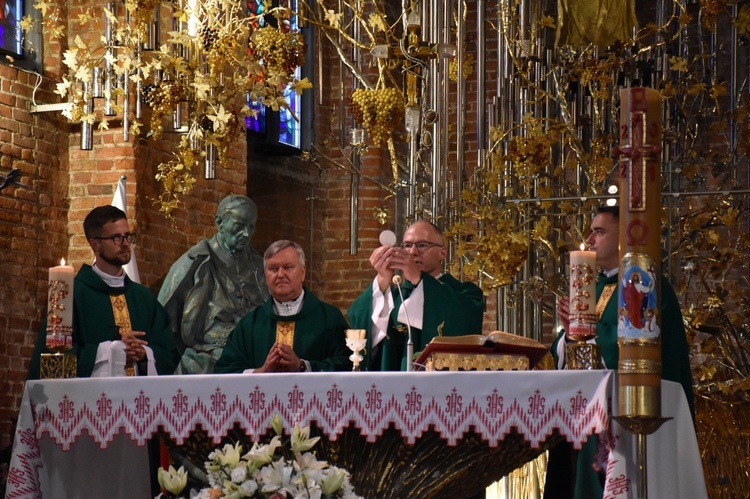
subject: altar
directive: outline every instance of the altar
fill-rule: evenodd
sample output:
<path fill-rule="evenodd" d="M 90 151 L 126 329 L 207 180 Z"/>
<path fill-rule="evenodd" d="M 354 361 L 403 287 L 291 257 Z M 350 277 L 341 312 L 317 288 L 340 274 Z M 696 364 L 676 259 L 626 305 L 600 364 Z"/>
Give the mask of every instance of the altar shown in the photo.
<path fill-rule="evenodd" d="M 507 473 L 504 452 L 496 452 L 506 441 L 532 449 L 524 459 L 529 460 L 562 437 L 579 448 L 591 434 L 599 434 L 610 446 L 607 469 L 608 497 L 632 497 L 635 492 L 633 454 L 629 437 L 610 420 L 616 374 L 610 371 L 535 371 L 521 372 L 327 373 L 181 376 L 27 381 L 9 471 L 7 498 L 66 497 L 147 497 L 149 484 L 145 444 L 161 431 L 181 445 L 198 425 L 217 444 L 237 423 L 250 439 L 265 436 L 276 413 L 289 431 L 296 422 L 303 426 L 314 424 L 336 452 L 322 452 L 329 461 L 344 460 L 353 453 L 367 464 L 367 448 L 389 433 L 397 432 L 406 449 L 412 449 L 412 459 L 396 456 L 386 467 L 402 475 L 389 477 L 377 492 L 377 497 L 398 497 L 411 476 L 427 476 L 434 482 L 467 488 L 466 475 L 448 468 L 451 453 L 465 445 L 480 445 L 490 450 L 456 465 L 469 470 L 473 460 L 488 456 L 496 460 L 496 480 Z M 678 385 L 664 381 L 665 415 L 674 418 L 649 438 L 649 465 L 660 462 L 660 447 L 668 448 L 670 467 L 662 477 L 649 476 L 649 491 L 678 490 L 678 497 L 706 497 L 695 435 L 684 395 Z M 428 438 L 444 450 L 432 461 L 420 460 L 413 450 Z M 357 481 L 357 470 L 353 470 L 352 482 L 368 489 L 356 492 L 374 498 L 372 486 Z M 438 492 L 422 489 L 417 496 L 432 497 Z M 684 489 L 678 484 L 687 477 L 690 482 Z M 420 469 L 432 462 L 436 469 Z M 353 443 L 361 448 L 343 449 Z M 349 437 L 355 430 L 360 440 Z"/>

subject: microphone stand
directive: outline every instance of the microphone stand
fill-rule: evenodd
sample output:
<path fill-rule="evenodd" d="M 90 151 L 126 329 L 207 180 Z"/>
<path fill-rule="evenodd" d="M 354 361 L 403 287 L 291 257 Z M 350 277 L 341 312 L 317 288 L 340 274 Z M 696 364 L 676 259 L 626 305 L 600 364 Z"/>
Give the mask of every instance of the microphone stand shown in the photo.
<path fill-rule="evenodd" d="M 401 301 L 405 314 L 408 338 L 407 345 L 407 354 L 406 371 L 409 372 L 413 371 L 413 361 L 414 347 L 412 339 L 412 332 L 407 308 L 405 305 L 401 285 L 403 281 L 403 277 L 397 274 L 392 277 L 392 283 L 397 287 Z"/>

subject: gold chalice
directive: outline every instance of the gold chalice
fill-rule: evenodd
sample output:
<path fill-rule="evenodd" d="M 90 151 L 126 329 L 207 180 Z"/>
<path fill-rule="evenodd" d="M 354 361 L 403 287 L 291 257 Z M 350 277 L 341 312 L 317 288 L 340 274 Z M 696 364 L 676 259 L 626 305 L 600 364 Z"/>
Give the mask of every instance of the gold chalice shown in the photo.
<path fill-rule="evenodd" d="M 359 363 L 363 360 L 363 356 L 358 353 L 366 348 L 366 330 L 362 329 L 346 329 L 346 342 L 347 346 L 353 353 L 349 358 L 353 364 L 353 371 L 360 371 Z"/>

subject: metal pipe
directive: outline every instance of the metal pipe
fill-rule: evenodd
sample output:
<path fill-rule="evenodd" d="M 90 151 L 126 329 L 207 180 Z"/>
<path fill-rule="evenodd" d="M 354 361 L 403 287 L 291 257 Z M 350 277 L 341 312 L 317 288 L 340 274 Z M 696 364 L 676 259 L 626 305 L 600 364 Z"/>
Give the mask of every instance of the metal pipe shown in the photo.
<path fill-rule="evenodd" d="M 144 50 L 156 50 L 158 47 L 160 32 L 160 9 L 161 5 L 159 2 L 154 8 L 154 19 L 147 25 L 146 40 L 140 47 Z"/>
<path fill-rule="evenodd" d="M 139 121 L 142 117 L 142 78 L 138 78 L 136 85 L 135 108 L 135 116 Z M 138 59 L 138 68 L 140 68 L 141 64 L 141 53 L 138 49 L 137 61 Z M 136 69 L 136 73 L 140 73 L 141 69 Z"/>
<path fill-rule="evenodd" d="M 442 57 L 432 61 L 431 70 L 430 112 L 436 114 L 436 118 L 430 117 L 425 126 L 430 126 L 432 130 L 431 139 L 428 144 L 424 139 L 421 145 L 426 149 L 431 150 L 432 178 L 432 199 L 430 209 L 435 219 L 442 211 L 445 215 L 444 225 L 450 220 L 452 211 L 447 200 L 446 186 L 448 169 L 449 133 L 448 106 L 451 101 L 449 83 L 449 63 L 447 59 Z M 448 45 L 450 41 L 450 7 L 442 2 L 432 1 L 432 17 L 436 26 L 435 33 L 435 41 L 440 44 Z M 453 247 L 449 244 L 448 251 L 452 252 Z M 451 260 L 450 253 L 447 260 Z"/>
<path fill-rule="evenodd" d="M 106 41 L 106 52 L 108 56 L 104 58 L 104 66 L 103 83 L 104 87 L 103 94 L 105 98 L 104 108 L 103 112 L 105 116 L 114 116 L 116 113 L 112 104 L 113 96 L 113 69 L 110 60 L 114 59 L 116 55 L 116 50 L 114 47 L 115 40 L 114 40 L 112 24 L 108 16 L 105 16 L 104 37 Z M 117 12 L 115 3 L 107 3 L 107 9 L 115 16 Z"/>
<path fill-rule="evenodd" d="M 338 60 L 338 84 L 339 88 L 338 97 L 338 109 L 337 109 L 339 128 L 339 143 L 343 146 L 346 142 L 346 133 L 344 124 L 346 123 L 345 102 L 345 97 L 347 89 L 345 87 L 345 77 L 344 66 L 340 58 Z M 344 12 L 344 6 L 342 0 L 338 0 L 338 8 L 337 12 Z M 342 38 L 339 32 L 338 37 L 339 46 L 341 46 Z"/>
<path fill-rule="evenodd" d="M 83 85 L 84 98 L 86 96 L 85 115 L 81 123 L 81 141 L 80 146 L 82 150 L 93 150 L 93 126 L 88 120 L 88 115 L 92 114 L 94 110 L 93 103 L 94 105 L 93 98 L 90 94 L 90 88 L 91 84 L 86 81 Z"/>
<path fill-rule="evenodd" d="M 637 468 L 637 499 L 646 499 L 648 496 L 647 473 L 647 442 L 646 444 L 647 435 L 639 433 L 636 434 L 637 446 L 637 456 L 636 460 Z"/>
<path fill-rule="evenodd" d="M 95 67 L 92 71 L 92 89 L 91 96 L 95 98 L 101 98 L 104 96 L 103 87 L 103 82 L 102 75 L 103 69 L 100 67 Z"/>
<path fill-rule="evenodd" d="M 173 130 L 177 131 L 182 129 L 183 124 L 182 119 L 182 102 L 177 102 L 173 111 L 172 116 L 172 126 Z"/>
<path fill-rule="evenodd" d="M 477 131 L 477 147 L 478 163 L 477 167 L 481 169 L 484 165 L 483 157 L 486 150 L 486 108 L 485 99 L 486 55 L 486 39 L 485 18 L 484 20 L 486 0 L 477 0 L 477 106 L 477 117 L 476 121 Z"/>
<path fill-rule="evenodd" d="M 353 171 L 350 177 L 350 250 L 350 255 L 356 255 L 358 252 L 358 213 L 359 199 L 360 177 L 360 163 L 361 145 L 359 135 L 359 129 L 354 128 L 353 122 L 350 133 L 351 139 Z M 359 41 L 361 34 L 361 27 L 359 21 L 355 18 L 352 29 L 354 39 Z M 352 61 L 356 61 L 359 70 L 360 68 L 360 50 L 357 45 L 353 45 L 352 54 Z M 352 77 L 352 92 L 359 87 L 358 81 L 356 77 Z M 361 0 L 357 0 L 357 10 L 361 10 Z M 345 127 L 342 121 L 342 129 Z"/>
<path fill-rule="evenodd" d="M 315 266 L 313 265 L 314 245 L 314 208 L 315 204 L 314 202 L 316 198 L 314 188 L 311 188 L 310 196 L 306 199 L 310 202 L 309 232 L 309 254 L 306 258 L 306 268 L 310 269 L 310 281 L 311 287 L 315 283 L 313 274 Z"/>
<path fill-rule="evenodd" d="M 204 175 L 204 179 L 210 180 L 215 178 L 215 171 L 216 163 L 218 159 L 218 150 L 215 144 L 207 144 L 205 148 Z"/>
<path fill-rule="evenodd" d="M 358 252 L 358 208 L 359 204 L 360 170 L 360 154 L 359 149 L 355 146 L 352 151 L 352 158 L 353 170 L 350 179 L 350 235 L 350 255 L 356 255 Z"/>
<path fill-rule="evenodd" d="M 125 70 L 123 74 L 123 117 L 122 121 L 123 127 L 123 141 L 129 141 L 130 111 L 130 87 L 129 83 L 130 77 L 130 70 Z"/>
<path fill-rule="evenodd" d="M 730 101 L 729 108 L 733 110 L 737 108 L 738 101 L 738 55 L 739 49 L 738 40 L 738 33 L 736 25 L 732 21 L 730 35 L 731 44 L 729 50 L 731 59 L 730 66 Z M 738 180 L 737 175 L 737 139 L 738 123 L 735 118 L 731 118 L 730 135 L 731 167 L 735 181 Z M 732 19 L 737 19 L 739 5 L 736 3 L 731 6 Z M 717 58 L 714 52 L 712 57 Z"/>
<path fill-rule="evenodd" d="M 455 181 L 450 199 L 459 207 L 460 193 L 464 184 L 465 158 L 465 145 L 466 89 L 466 81 L 463 77 L 463 67 L 465 60 L 466 49 L 465 42 L 466 33 L 465 10 L 464 0 L 457 0 L 456 40 L 457 52 L 457 72 L 458 76 L 456 86 L 455 108 L 456 116 L 456 154 Z M 452 222 L 460 222 L 458 211 L 456 217 Z M 444 123 L 446 137 L 449 123 Z M 446 119 L 448 115 L 448 107 L 447 102 L 445 106 Z M 459 260 L 459 270 L 462 270 L 462 264 Z M 445 154 L 446 159 L 449 152 L 446 148 Z"/>

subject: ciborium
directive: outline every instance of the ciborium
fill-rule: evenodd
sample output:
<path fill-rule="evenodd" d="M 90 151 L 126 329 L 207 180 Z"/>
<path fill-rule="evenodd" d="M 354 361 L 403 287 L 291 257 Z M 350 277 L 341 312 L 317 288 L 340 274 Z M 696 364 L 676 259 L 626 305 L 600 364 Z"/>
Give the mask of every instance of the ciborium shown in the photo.
<path fill-rule="evenodd" d="M 366 346 L 366 330 L 362 329 L 346 329 L 346 346 L 354 353 L 348 358 L 352 361 L 353 365 L 352 371 L 360 371 L 360 364 L 364 357 L 359 353 L 364 350 Z"/>

